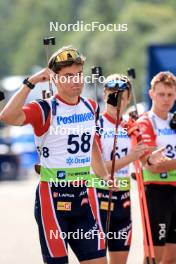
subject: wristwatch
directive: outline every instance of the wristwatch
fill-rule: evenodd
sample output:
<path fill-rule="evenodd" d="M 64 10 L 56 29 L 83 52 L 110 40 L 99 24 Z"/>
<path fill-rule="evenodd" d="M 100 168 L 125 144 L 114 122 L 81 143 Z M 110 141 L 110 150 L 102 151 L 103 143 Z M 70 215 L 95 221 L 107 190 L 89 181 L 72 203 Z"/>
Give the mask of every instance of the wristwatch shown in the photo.
<path fill-rule="evenodd" d="M 30 87 L 31 91 L 35 86 L 35 84 L 32 84 L 29 80 L 28 82 L 29 77 L 25 79 L 24 78 L 23 84 L 27 85 L 29 89 Z"/>

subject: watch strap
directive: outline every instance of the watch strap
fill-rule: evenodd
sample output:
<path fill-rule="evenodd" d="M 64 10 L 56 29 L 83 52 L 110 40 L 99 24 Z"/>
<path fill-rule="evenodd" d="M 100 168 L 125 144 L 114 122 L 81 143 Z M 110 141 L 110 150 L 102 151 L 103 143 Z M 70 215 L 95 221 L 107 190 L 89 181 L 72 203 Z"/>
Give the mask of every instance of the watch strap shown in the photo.
<path fill-rule="evenodd" d="M 24 78 L 23 84 L 27 85 L 29 89 L 30 87 L 31 91 L 35 86 L 35 84 L 32 84 L 28 79 L 30 78 L 26 78 L 25 80 Z"/>

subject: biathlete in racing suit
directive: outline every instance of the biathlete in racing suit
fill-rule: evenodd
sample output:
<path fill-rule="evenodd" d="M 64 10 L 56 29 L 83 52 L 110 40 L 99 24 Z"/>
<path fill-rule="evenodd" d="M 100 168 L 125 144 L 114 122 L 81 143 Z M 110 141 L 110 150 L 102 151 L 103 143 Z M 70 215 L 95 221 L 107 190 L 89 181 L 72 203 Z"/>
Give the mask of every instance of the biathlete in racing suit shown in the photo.
<path fill-rule="evenodd" d="M 152 107 L 150 111 L 143 114 L 137 121 L 141 130 L 143 141 L 147 146 L 161 147 L 165 147 L 165 154 L 168 158 L 168 160 L 156 166 L 153 165 L 149 155 L 147 162 L 143 170 L 143 176 L 149 212 L 153 240 L 155 248 L 155 254 L 157 263 L 167 264 L 168 263 L 172 264 L 176 263 L 176 129 L 172 125 L 173 114 L 169 112 L 173 106 L 176 98 L 176 78 L 171 72 L 161 72 L 152 78 L 149 94 L 152 100 Z"/>
<path fill-rule="evenodd" d="M 131 84 L 127 76 L 119 74 L 113 74 L 108 76 L 104 84 L 104 89 L 105 111 L 100 115 L 99 122 L 98 136 L 97 139 L 102 152 L 103 157 L 110 174 L 112 165 L 112 154 L 114 139 L 115 128 L 117 112 L 117 107 L 112 105 L 109 98 L 115 94 L 122 85 L 125 87 L 121 100 L 120 121 L 118 127 L 116 150 L 115 172 L 114 176 L 117 181 L 117 190 L 112 193 L 111 213 L 109 233 L 107 234 L 109 255 L 109 263 L 112 264 L 118 263 L 123 264 L 127 263 L 128 254 L 130 249 L 132 233 L 131 207 L 130 190 L 130 164 L 144 155 L 148 150 L 145 145 L 140 143 L 136 146 L 132 146 L 132 138 L 131 140 L 132 133 L 138 133 L 138 125 L 128 117 L 124 116 L 123 114 L 126 109 L 129 102 L 130 102 L 131 88 Z M 109 193 L 108 187 L 105 182 L 102 181 L 94 175 L 95 179 L 94 180 L 97 191 L 99 203 L 101 220 L 104 232 L 106 232 L 107 213 L 108 209 Z"/>
<path fill-rule="evenodd" d="M 36 190 L 35 213 L 35 217 L 38 225 L 41 248 L 44 263 L 51 264 L 55 264 L 68 263 L 68 242 L 80 262 L 106 264 L 106 256 L 104 239 L 98 235 L 102 230 L 99 214 L 98 204 L 96 193 L 93 188 L 90 188 L 91 196 L 89 200 L 86 182 L 90 176 L 90 166 L 91 162 L 95 171 L 105 179 L 109 179 L 108 172 L 101 158 L 101 154 L 94 138 L 96 113 L 97 109 L 96 103 L 80 96 L 83 86 L 82 75 L 84 60 L 79 54 L 77 50 L 71 47 L 63 47 L 53 54 L 49 61 L 48 68 L 42 70 L 24 81 L 22 88 L 14 95 L 1 114 L 0 119 L 8 124 L 17 125 L 31 124 L 33 126 L 36 146 L 40 154 L 40 182 Z M 24 103 L 29 93 L 36 83 L 44 81 L 48 81 L 52 77 L 55 83 L 58 93 L 54 96 L 45 100 L 38 100 L 30 103 L 24 106 Z M 56 82 L 55 74 L 64 77 L 67 82 L 62 82 L 58 77 L 58 82 Z M 75 76 L 79 77 L 79 82 L 74 81 Z"/>

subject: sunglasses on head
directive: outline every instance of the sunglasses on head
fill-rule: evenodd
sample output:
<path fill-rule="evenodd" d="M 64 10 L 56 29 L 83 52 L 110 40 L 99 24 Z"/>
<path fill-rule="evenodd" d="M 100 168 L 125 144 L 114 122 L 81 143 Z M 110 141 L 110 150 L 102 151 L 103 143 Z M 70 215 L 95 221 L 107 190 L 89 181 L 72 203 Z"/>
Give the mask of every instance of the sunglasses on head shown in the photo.
<path fill-rule="evenodd" d="M 65 50 L 58 54 L 55 59 L 55 63 L 59 63 L 69 61 L 81 60 L 81 57 L 79 53 L 77 53 L 79 52 L 73 49 L 67 49 L 69 50 Z"/>
<path fill-rule="evenodd" d="M 105 84 L 105 88 L 112 89 L 116 88 L 117 90 L 122 91 L 128 89 L 129 89 L 128 83 L 124 80 L 120 79 L 113 79 L 111 80 L 106 83 Z"/>

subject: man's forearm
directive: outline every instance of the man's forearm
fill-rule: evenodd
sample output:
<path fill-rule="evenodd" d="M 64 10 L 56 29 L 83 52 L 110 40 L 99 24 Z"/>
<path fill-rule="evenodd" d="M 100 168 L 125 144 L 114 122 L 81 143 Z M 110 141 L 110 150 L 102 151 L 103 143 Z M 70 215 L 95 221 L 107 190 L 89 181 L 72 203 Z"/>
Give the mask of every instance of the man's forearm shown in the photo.
<path fill-rule="evenodd" d="M 23 107 L 28 95 L 30 92 L 30 88 L 26 85 L 22 85 L 22 86 L 18 92 L 12 97 L 3 110 L 0 114 L 0 121 L 4 122 L 11 125 L 21 125 L 24 123 L 25 119 L 25 115 L 23 112 L 22 107 Z M 44 82 L 50 79 L 50 74 L 52 74 L 52 72 L 50 69 L 46 68 L 44 69 L 43 69 L 37 73 L 31 76 L 28 80 L 30 82 L 35 85 L 36 84 L 40 82 Z"/>
<path fill-rule="evenodd" d="M 163 162 L 153 166 L 149 166 L 147 165 L 144 167 L 153 173 L 160 173 L 170 171 L 172 170 L 176 170 L 176 159 L 172 159 L 172 160 L 163 161 Z"/>
<path fill-rule="evenodd" d="M 91 165 L 94 171 L 97 176 L 102 178 L 102 179 L 108 176 L 108 172 L 106 168 L 105 164 L 102 158 L 101 152 L 97 143 L 95 139 L 94 140 L 93 145 L 92 156 L 92 160 Z"/>
<path fill-rule="evenodd" d="M 0 114 L 0 121 L 4 122 L 8 124 L 14 124 L 15 126 L 15 120 L 18 124 L 19 119 L 17 118 L 22 116 L 22 108 L 24 105 L 26 99 L 30 92 L 30 89 L 25 85 L 23 85 L 20 89 L 20 90 L 15 93 L 15 94 L 10 100 L 4 108 Z"/>
<path fill-rule="evenodd" d="M 131 157 L 128 155 L 120 159 L 116 159 L 115 162 L 115 171 L 119 170 L 124 167 L 130 164 L 132 161 Z M 112 166 L 112 161 L 106 161 L 105 163 L 109 173 L 111 172 Z"/>

